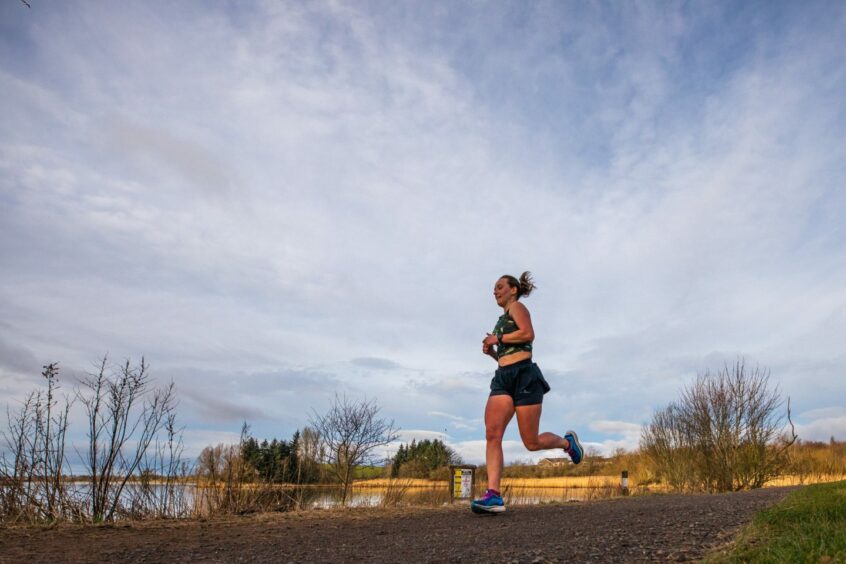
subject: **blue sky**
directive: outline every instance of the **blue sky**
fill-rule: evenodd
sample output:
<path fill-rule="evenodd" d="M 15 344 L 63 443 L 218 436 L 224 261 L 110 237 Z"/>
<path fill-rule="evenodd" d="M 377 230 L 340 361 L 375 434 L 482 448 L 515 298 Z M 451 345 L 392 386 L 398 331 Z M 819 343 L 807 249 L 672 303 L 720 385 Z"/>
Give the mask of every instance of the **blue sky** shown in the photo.
<path fill-rule="evenodd" d="M 33 2 L 0 5 L 0 397 L 11 406 L 39 383 L 42 364 L 60 361 L 66 390 L 105 353 L 116 361 L 145 355 L 160 383 L 176 382 L 189 454 L 211 443 L 232 441 L 246 418 L 257 437 L 288 437 L 336 394 L 376 400 L 403 430 L 403 439 L 442 437 L 470 462 L 483 460 L 483 409 L 494 365 L 480 353 L 480 341 L 499 315 L 491 290 L 500 274 L 533 271 L 539 288 L 527 301 L 537 331 L 536 358 L 554 390 L 546 396 L 542 427 L 559 432 L 575 427 L 585 442 L 602 452 L 636 445 L 640 427 L 697 375 L 742 357 L 771 371 L 773 384 L 789 397 L 803 439 L 846 438 L 846 192 L 846 63 L 846 6 L 841 2 L 586 3 L 582 2 L 179 2 Z M 545 454 L 525 452 L 514 427 L 506 437 L 507 460 L 533 460 Z"/>

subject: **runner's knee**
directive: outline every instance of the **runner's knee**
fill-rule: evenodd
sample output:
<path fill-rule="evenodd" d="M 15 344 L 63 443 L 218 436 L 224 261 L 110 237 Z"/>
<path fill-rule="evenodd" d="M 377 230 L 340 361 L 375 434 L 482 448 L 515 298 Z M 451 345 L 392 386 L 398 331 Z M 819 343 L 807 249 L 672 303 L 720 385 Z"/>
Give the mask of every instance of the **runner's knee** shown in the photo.
<path fill-rule="evenodd" d="M 492 428 L 488 427 L 490 428 L 486 428 L 486 440 L 489 442 L 497 441 L 501 442 L 503 438 L 505 429 L 503 428 Z"/>
<path fill-rule="evenodd" d="M 532 438 L 523 438 L 523 443 L 526 449 L 530 451 L 534 451 L 541 450 L 541 446 L 539 441 L 537 437 Z"/>

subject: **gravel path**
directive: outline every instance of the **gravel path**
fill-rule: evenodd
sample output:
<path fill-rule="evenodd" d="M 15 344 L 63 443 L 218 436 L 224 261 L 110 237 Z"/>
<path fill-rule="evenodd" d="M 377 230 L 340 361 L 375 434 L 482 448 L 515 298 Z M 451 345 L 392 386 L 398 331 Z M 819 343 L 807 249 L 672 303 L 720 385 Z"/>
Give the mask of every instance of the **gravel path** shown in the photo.
<path fill-rule="evenodd" d="M 150 523 L 108 526 L 61 526 L 50 528 L 9 528 L 0 530 L 0 562 L 53 562 L 72 561 L 105 562 L 466 562 L 623 562 L 682 561 L 698 559 L 714 548 L 726 544 L 757 510 L 780 501 L 792 488 L 769 488 L 748 492 L 706 495 L 656 495 L 560 505 L 510 506 L 505 514 L 474 516 L 466 506 L 401 509 L 356 509 L 261 515 L 210 521 Z"/>

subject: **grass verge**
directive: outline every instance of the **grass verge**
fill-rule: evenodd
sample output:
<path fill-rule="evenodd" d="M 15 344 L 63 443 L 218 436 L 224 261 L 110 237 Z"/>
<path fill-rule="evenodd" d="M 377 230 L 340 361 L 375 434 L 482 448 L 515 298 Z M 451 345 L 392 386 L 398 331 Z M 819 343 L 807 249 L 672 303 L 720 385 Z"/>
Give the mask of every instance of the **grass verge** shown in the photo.
<path fill-rule="evenodd" d="M 757 514 L 750 525 L 742 532 L 736 542 L 729 548 L 711 556 L 705 561 L 710 563 L 735 562 L 811 562 L 815 563 L 836 562 L 846 562 L 846 480 L 833 483 L 810 485 L 793 492 L 782 502 Z"/>

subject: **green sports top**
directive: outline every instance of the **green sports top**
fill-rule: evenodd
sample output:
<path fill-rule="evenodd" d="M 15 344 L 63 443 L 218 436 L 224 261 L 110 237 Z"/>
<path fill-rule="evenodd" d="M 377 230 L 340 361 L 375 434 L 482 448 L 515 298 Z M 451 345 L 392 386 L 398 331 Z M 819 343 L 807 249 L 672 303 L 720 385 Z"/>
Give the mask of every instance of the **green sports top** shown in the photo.
<path fill-rule="evenodd" d="M 492 333 L 498 337 L 518 330 L 519 328 L 516 323 L 507 311 L 498 319 L 498 320 Z M 497 358 L 523 351 L 532 352 L 532 341 L 521 343 L 504 343 L 497 348 Z"/>

